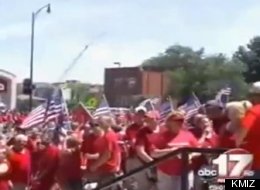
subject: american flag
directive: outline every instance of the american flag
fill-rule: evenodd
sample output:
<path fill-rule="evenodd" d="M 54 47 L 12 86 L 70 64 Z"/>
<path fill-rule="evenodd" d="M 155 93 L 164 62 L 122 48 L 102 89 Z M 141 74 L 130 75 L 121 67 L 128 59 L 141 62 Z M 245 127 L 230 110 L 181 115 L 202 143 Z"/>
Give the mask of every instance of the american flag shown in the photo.
<path fill-rule="evenodd" d="M 162 103 L 159 109 L 160 119 L 159 117 L 159 122 L 161 123 L 165 122 L 165 121 L 167 117 L 172 111 L 172 106 L 170 101 L 165 101 L 167 102 Z"/>
<path fill-rule="evenodd" d="M 138 105 L 144 107 L 148 110 L 146 111 L 152 111 L 158 108 L 158 104 L 159 105 L 161 100 L 159 99 L 161 98 L 149 98 L 144 100 Z"/>
<path fill-rule="evenodd" d="M 199 108 L 201 107 L 201 104 L 199 100 L 195 94 L 193 93 L 184 105 L 181 106 L 177 109 L 185 111 L 186 115 L 185 113 L 185 121 L 189 120 L 194 114 L 198 113 Z"/>
<path fill-rule="evenodd" d="M 223 106 L 227 105 L 225 104 L 228 103 L 229 99 L 229 95 L 230 96 L 232 91 L 231 88 L 227 87 L 226 88 L 222 88 L 217 94 L 215 98 L 215 99 L 219 104 L 219 105 Z"/>
<path fill-rule="evenodd" d="M 55 119 L 62 114 L 62 98 L 60 93 L 55 90 L 54 94 L 44 103 L 40 105 L 31 111 L 30 113 L 25 119 L 19 128 L 26 129 L 39 125 L 42 125 L 51 121 Z"/>
<path fill-rule="evenodd" d="M 93 114 L 92 114 L 94 118 L 96 118 L 103 115 L 112 115 L 112 113 L 107 101 L 104 95 L 98 107 L 94 112 Z"/>
<path fill-rule="evenodd" d="M 130 112 L 130 109 L 129 108 L 119 107 L 111 107 L 110 110 L 113 115 L 122 115 L 126 114 Z"/>

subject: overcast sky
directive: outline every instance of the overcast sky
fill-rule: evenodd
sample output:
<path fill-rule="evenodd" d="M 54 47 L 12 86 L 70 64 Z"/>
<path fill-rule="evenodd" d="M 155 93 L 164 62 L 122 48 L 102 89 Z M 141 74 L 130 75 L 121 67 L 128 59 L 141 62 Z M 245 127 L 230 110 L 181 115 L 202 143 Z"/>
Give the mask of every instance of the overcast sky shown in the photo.
<path fill-rule="evenodd" d="M 31 12 L 50 2 L 52 6 L 52 13 L 48 15 L 44 11 L 37 16 L 35 28 L 35 68 L 34 77 L 36 81 L 45 81 L 50 82 L 57 81 L 63 72 L 87 43 L 94 42 L 77 64 L 68 74 L 65 79 L 77 79 L 85 82 L 98 83 L 103 83 L 103 72 L 105 67 L 112 67 L 114 62 L 121 62 L 123 66 L 132 66 L 139 65 L 142 61 L 163 51 L 170 45 L 177 44 L 190 46 L 196 49 L 204 46 L 207 54 L 217 53 L 221 52 L 229 56 L 241 45 L 246 44 L 254 35 L 260 35 L 260 0 L 254 0 L 140 0 L 20 0 L 0 0 L 0 68 L 5 69 L 17 75 L 19 81 L 29 76 Z"/>

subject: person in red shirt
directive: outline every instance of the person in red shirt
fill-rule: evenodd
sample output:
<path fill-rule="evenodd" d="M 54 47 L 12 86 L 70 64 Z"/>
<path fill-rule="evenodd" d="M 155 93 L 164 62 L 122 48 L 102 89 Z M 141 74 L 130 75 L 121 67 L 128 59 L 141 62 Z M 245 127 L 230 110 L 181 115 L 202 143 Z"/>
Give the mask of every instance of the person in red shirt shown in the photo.
<path fill-rule="evenodd" d="M 241 120 L 245 115 L 246 111 L 252 107 L 252 104 L 248 101 L 234 101 L 226 104 L 225 113 L 227 117 L 229 120 L 229 122 L 220 129 L 219 134 L 219 147 L 221 148 L 225 148 L 229 149 L 236 148 L 236 136 L 240 128 L 241 124 Z"/>
<path fill-rule="evenodd" d="M 11 169 L 10 178 L 14 190 L 25 190 L 25 189 L 29 184 L 30 177 L 31 173 L 31 160 L 29 151 L 25 148 L 25 147 L 27 143 L 28 139 L 26 136 L 22 135 L 17 135 L 14 140 L 14 142 L 13 147 L 9 150 L 7 154 L 7 158 L 10 164 Z"/>
<path fill-rule="evenodd" d="M 135 155 L 135 150 L 136 136 L 139 129 L 143 127 L 143 123 L 144 117 L 147 111 L 145 107 L 137 107 L 135 110 L 134 120 L 134 124 L 133 122 L 129 127 L 128 126 L 125 132 L 125 142 L 126 140 L 130 147 L 129 154 L 129 159 L 132 159 Z"/>
<path fill-rule="evenodd" d="M 159 127 L 157 121 L 157 115 L 152 111 L 150 112 L 145 113 L 143 126 L 138 130 L 135 136 L 135 142 L 134 146 L 135 150 L 133 157 L 127 161 L 127 168 L 129 171 L 133 169 L 135 169 L 141 166 L 146 163 L 153 161 L 153 159 L 150 155 L 149 153 L 150 147 L 150 141 L 152 141 L 151 135 L 159 131 Z M 155 178 L 155 171 L 154 173 L 152 169 L 147 171 L 143 171 L 138 173 L 127 181 L 127 186 L 131 186 L 131 183 L 135 183 L 136 189 L 140 190 L 145 189 L 150 189 L 153 187 Z"/>
<path fill-rule="evenodd" d="M 10 168 L 10 164 L 6 158 L 6 156 L 4 152 L 0 152 L 0 189 L 3 190 L 10 190 L 11 187 L 10 186 L 9 180 Z"/>
<path fill-rule="evenodd" d="M 80 142 L 75 137 L 71 136 L 66 141 L 66 149 L 61 152 L 60 161 L 58 171 L 58 175 L 57 173 L 59 183 L 61 187 L 67 190 L 82 190 L 82 182 L 81 177 L 82 179 L 81 162 L 81 154 L 79 146 Z"/>
<path fill-rule="evenodd" d="M 102 185 L 102 184 L 115 178 L 120 171 L 121 161 L 121 153 L 120 148 L 118 142 L 118 135 L 110 128 L 115 124 L 112 118 L 108 116 L 102 116 L 97 119 L 97 125 L 93 125 L 93 131 L 92 140 L 88 142 L 91 144 L 85 147 L 84 153 L 86 154 L 90 153 L 87 164 L 87 168 L 89 172 L 87 177 L 90 182 L 98 182 L 98 185 Z M 90 161 L 90 156 L 92 158 Z"/>
<path fill-rule="evenodd" d="M 28 141 L 26 146 L 29 151 L 30 151 L 31 157 L 31 171 L 32 175 L 35 175 L 37 171 L 38 161 L 40 157 L 39 145 L 40 143 L 40 136 L 38 131 L 37 130 L 33 130 L 31 134 L 28 137 Z"/>
<path fill-rule="evenodd" d="M 9 180 L 10 176 L 11 169 L 10 164 L 11 163 L 7 160 L 6 151 L 7 149 L 6 144 L 6 140 L 3 135 L 0 135 L 0 189 L 3 190 L 10 190 L 10 184 L 11 184 Z"/>
<path fill-rule="evenodd" d="M 236 142 L 237 146 L 245 149 L 249 151 L 254 157 L 253 164 L 252 168 L 253 168 L 255 174 L 252 178 L 256 179 L 260 179 L 260 148 L 259 144 L 260 140 L 259 141 L 260 133 L 260 82 L 255 82 L 252 86 L 250 90 L 250 99 L 253 105 L 254 106 L 250 109 L 249 109 L 245 116 L 242 120 L 242 124 L 238 136 L 237 134 Z"/>
<path fill-rule="evenodd" d="M 157 136 L 156 141 L 152 142 L 150 146 L 151 150 L 150 150 L 152 158 L 158 158 L 163 156 L 179 148 L 184 147 L 198 147 L 198 142 L 192 133 L 184 129 L 183 130 L 183 126 L 184 116 L 182 112 L 174 112 L 167 118 L 165 126 L 165 130 L 162 130 Z M 157 166 L 158 171 L 158 176 L 157 189 L 169 189 L 180 190 L 181 186 L 181 180 L 182 164 L 183 166 L 182 160 L 178 157 L 174 157 L 174 158 L 164 161 Z"/>
<path fill-rule="evenodd" d="M 35 187 L 32 189 L 37 190 L 48 190 L 53 186 L 55 182 L 55 178 L 59 163 L 59 157 L 60 153 L 58 147 L 51 143 L 51 141 L 50 137 L 42 137 L 41 142 L 39 146 L 41 153 L 40 157 L 38 161 L 38 168 L 36 177 L 34 182 L 33 183 Z"/>
<path fill-rule="evenodd" d="M 211 120 L 205 115 L 201 114 L 195 114 L 191 119 L 192 128 L 188 130 L 195 136 L 198 141 L 198 146 L 202 148 L 214 148 L 218 146 L 218 136 L 215 132 L 212 125 L 213 125 Z M 192 158 L 191 163 L 191 167 L 194 173 L 194 183 L 195 189 L 201 189 L 202 187 L 203 181 L 202 181 L 200 176 L 197 175 L 198 170 L 200 169 L 202 165 L 204 165 L 208 164 L 208 158 L 204 155 L 196 155 L 198 156 Z"/>

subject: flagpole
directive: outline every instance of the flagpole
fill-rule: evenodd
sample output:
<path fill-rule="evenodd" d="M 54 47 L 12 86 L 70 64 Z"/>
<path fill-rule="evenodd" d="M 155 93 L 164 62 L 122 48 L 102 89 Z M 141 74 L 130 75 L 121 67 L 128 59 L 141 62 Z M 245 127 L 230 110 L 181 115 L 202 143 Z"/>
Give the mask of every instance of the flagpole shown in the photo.
<path fill-rule="evenodd" d="M 50 101 L 50 97 L 48 97 L 47 101 L 46 110 L 44 116 L 43 125 L 46 125 L 46 122 L 45 124 L 47 116 L 49 109 Z"/>
<path fill-rule="evenodd" d="M 92 121 L 94 119 L 92 115 L 88 109 L 87 110 L 85 106 L 80 100 L 79 105 L 81 105 L 81 106 L 89 115 Z"/>
<path fill-rule="evenodd" d="M 105 94 L 103 94 L 103 98 L 108 106 L 109 108 L 109 113 L 111 114 L 108 114 L 112 117 L 114 117 L 113 113 L 112 113 L 108 102 Z"/>
<path fill-rule="evenodd" d="M 168 99 L 170 103 L 171 109 L 171 111 L 174 111 L 175 108 L 174 107 L 173 101 L 171 97 L 172 96 L 168 96 Z"/>

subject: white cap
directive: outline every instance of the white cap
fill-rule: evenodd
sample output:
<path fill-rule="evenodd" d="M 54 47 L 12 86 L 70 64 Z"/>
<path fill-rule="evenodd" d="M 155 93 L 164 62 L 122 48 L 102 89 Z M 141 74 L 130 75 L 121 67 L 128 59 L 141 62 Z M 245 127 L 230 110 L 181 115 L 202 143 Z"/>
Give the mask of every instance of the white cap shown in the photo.
<path fill-rule="evenodd" d="M 147 111 L 147 109 L 143 106 L 139 106 L 135 108 L 135 112 L 137 112 L 142 111 L 146 113 Z"/>
<path fill-rule="evenodd" d="M 249 90 L 250 93 L 255 94 L 259 94 L 260 96 L 260 81 L 256 82 L 254 82 Z"/>

